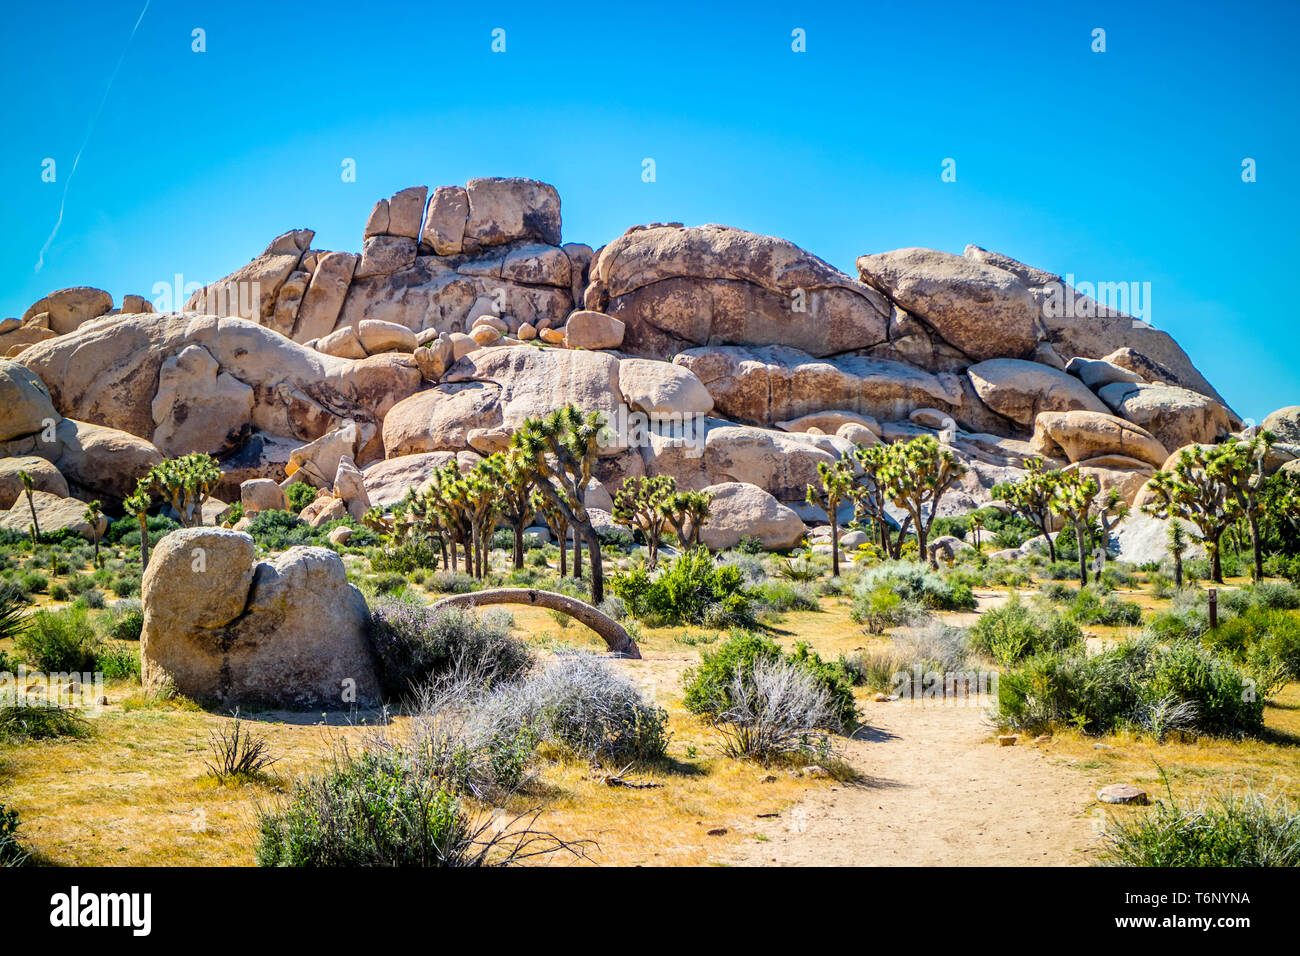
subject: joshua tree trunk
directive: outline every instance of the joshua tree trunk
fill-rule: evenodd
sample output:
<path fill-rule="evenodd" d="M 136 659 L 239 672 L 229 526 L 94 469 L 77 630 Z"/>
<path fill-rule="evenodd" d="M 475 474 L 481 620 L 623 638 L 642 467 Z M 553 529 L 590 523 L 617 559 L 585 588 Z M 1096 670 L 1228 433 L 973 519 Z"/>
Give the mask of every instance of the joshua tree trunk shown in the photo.
<path fill-rule="evenodd" d="M 1221 534 L 1213 538 L 1212 542 L 1207 542 L 1207 548 L 1210 552 L 1211 558 L 1211 577 L 1214 582 L 1220 584 L 1224 584 L 1222 575 L 1220 550 Z"/>
<path fill-rule="evenodd" d="M 1181 589 L 1183 585 L 1183 563 L 1181 551 L 1174 553 L 1174 562 L 1175 584 L 1177 589 Z"/>
<path fill-rule="evenodd" d="M 1253 555 L 1252 579 L 1254 583 L 1260 582 L 1263 577 L 1261 537 L 1257 516 L 1252 515 L 1249 519 L 1249 525 L 1250 537 Z"/>
<path fill-rule="evenodd" d="M 593 630 L 604 639 L 610 652 L 635 659 L 641 658 L 638 646 L 622 626 L 592 605 L 575 598 L 553 592 L 522 588 L 494 588 L 445 598 L 432 605 L 433 610 L 449 607 L 474 607 L 499 604 L 514 604 L 531 605 L 556 610 L 567 614 Z"/>
<path fill-rule="evenodd" d="M 513 527 L 514 539 L 514 545 L 513 562 L 515 570 L 521 570 L 524 566 L 524 549 L 523 530 L 522 525 L 516 525 Z"/>
<path fill-rule="evenodd" d="M 141 541 L 141 555 L 142 573 L 147 568 L 149 560 L 149 552 L 150 548 L 147 524 L 147 516 L 142 510 L 138 517 L 140 527 Z"/>
<path fill-rule="evenodd" d="M 582 537 L 575 527 L 574 532 L 573 559 L 573 577 L 580 580 L 582 577 Z"/>
<path fill-rule="evenodd" d="M 1076 523 L 1075 526 L 1076 547 L 1078 558 L 1080 577 L 1080 589 L 1086 588 L 1088 581 L 1087 554 L 1088 554 L 1085 542 L 1084 529 L 1081 524 Z"/>
<path fill-rule="evenodd" d="M 587 539 L 591 569 L 591 584 L 592 604 L 599 605 L 603 600 L 603 568 L 598 537 L 594 529 L 589 526 L 583 530 L 583 536 Z"/>

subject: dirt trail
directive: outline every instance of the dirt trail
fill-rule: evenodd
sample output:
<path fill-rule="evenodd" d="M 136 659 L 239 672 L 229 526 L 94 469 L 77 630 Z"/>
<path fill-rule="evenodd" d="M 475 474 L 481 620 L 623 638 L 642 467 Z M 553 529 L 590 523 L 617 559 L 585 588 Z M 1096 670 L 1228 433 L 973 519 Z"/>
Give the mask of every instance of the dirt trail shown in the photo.
<path fill-rule="evenodd" d="M 866 781 L 819 790 L 776 818 L 755 820 L 757 832 L 768 840 L 755 839 L 719 861 L 742 865 L 1080 865 L 1088 862 L 1084 852 L 1095 841 L 1090 806 L 1095 806 L 1095 794 L 1086 774 L 1052 762 L 1045 751 L 1022 736 L 1014 747 L 999 747 L 982 707 L 893 702 L 864 704 L 869 727 L 846 745 L 846 756 Z"/>

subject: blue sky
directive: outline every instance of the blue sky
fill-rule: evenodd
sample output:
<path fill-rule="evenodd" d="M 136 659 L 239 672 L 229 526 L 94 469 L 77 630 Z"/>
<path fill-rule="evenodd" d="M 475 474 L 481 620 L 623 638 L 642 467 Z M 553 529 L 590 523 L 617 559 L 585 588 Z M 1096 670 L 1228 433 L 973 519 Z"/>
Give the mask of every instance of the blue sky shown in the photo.
<path fill-rule="evenodd" d="M 565 239 L 598 246 L 643 221 L 719 222 L 786 237 L 851 273 L 857 255 L 917 244 L 959 253 L 969 241 L 1082 280 L 1151 282 L 1153 324 L 1170 331 L 1240 414 L 1257 419 L 1280 405 L 1300 403 L 1300 350 L 1289 289 L 1300 257 L 1297 108 L 1300 5 L 1292 2 L 710 4 L 660 3 L 590 8 L 563 4 L 183 3 L 153 0 L 129 48 L 125 45 L 144 3 L 10 4 L 0 45 L 4 108 L 0 315 L 17 315 L 47 291 L 76 284 L 143 294 L 179 273 L 190 283 L 215 280 L 252 258 L 276 234 L 301 225 L 317 230 L 317 247 L 356 250 L 373 201 L 407 185 L 460 183 L 476 175 L 521 175 L 550 181 L 562 194 Z M 67 190 L 62 222 L 37 273 L 38 256 L 57 220 Z M 341 182 L 342 159 L 356 159 L 357 182 Z M 1258 182 L 1240 180 L 1245 157 L 1257 160 Z M 957 182 L 941 182 L 941 161 L 956 159 Z M 490 51 L 492 29 L 506 30 L 506 53 Z M 57 182 L 40 181 L 45 157 L 57 160 Z M 794 28 L 806 30 L 807 53 L 790 51 Z M 207 52 L 191 52 L 193 28 L 205 29 Z M 126 55 L 92 128 L 100 100 L 124 48 Z M 657 182 L 642 182 L 642 159 L 656 161 Z M 1089 49 L 1097 27 L 1106 29 L 1106 53 Z"/>

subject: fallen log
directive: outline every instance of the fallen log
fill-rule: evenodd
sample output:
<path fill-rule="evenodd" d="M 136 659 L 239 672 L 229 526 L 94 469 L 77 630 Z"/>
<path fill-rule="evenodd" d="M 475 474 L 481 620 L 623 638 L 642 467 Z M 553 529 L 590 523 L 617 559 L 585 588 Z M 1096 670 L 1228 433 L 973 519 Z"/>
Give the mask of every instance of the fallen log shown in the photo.
<path fill-rule="evenodd" d="M 486 605 L 515 604 L 539 607 L 564 613 L 593 630 L 605 641 L 610 653 L 633 659 L 642 659 L 637 644 L 620 624 L 590 604 L 563 594 L 530 588 L 497 588 L 450 596 L 431 605 L 434 610 L 446 607 L 473 608 Z"/>

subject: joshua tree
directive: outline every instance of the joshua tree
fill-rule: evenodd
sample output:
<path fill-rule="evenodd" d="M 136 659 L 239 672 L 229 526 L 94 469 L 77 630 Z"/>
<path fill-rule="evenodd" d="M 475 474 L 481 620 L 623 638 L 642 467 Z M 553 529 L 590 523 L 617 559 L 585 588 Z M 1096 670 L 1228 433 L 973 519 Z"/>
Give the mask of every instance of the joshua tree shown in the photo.
<path fill-rule="evenodd" d="M 506 458 L 500 452 L 478 462 L 462 481 L 463 495 L 470 522 L 473 551 L 472 574 L 482 579 L 490 570 L 490 539 L 499 516 L 501 503 L 498 491 L 502 480 L 501 473 Z"/>
<path fill-rule="evenodd" d="M 971 513 L 969 517 L 969 522 L 972 533 L 975 548 L 978 554 L 982 550 L 981 545 L 981 533 L 985 525 L 985 520 L 983 515 L 977 511 Z"/>
<path fill-rule="evenodd" d="M 1038 528 L 1046 540 L 1051 561 L 1056 562 L 1055 544 L 1050 532 L 1053 512 L 1052 503 L 1061 472 L 1052 470 L 1044 471 L 1042 459 L 1036 458 L 1025 461 L 1026 475 L 1017 481 L 1000 483 L 993 487 L 992 496 L 1009 504 L 1015 512 Z"/>
<path fill-rule="evenodd" d="M 1154 494 L 1154 500 L 1143 506 L 1143 511 L 1159 518 L 1179 518 L 1197 527 L 1211 559 L 1211 578 L 1217 583 L 1223 583 L 1220 556 L 1221 539 L 1226 530 L 1240 515 L 1239 505 L 1231 486 L 1229 457 L 1236 457 L 1237 451 L 1227 446 L 1208 446 L 1197 445 L 1182 451 L 1171 471 L 1157 471 L 1146 485 Z"/>
<path fill-rule="evenodd" d="M 561 510 L 575 533 L 575 576 L 580 574 L 580 540 L 586 540 L 591 555 L 592 573 L 591 592 L 594 605 L 603 601 L 604 580 L 599 541 L 585 504 L 585 498 L 597 452 L 602 426 L 598 412 L 583 416 L 571 403 L 542 418 L 530 418 L 511 436 L 511 443 L 538 478 L 538 489 L 544 497 Z"/>
<path fill-rule="evenodd" d="M 1275 443 L 1275 436 L 1270 431 L 1263 431 L 1247 441 L 1231 438 L 1221 446 L 1221 474 L 1236 505 L 1235 512 L 1246 520 L 1253 554 L 1252 580 L 1257 583 L 1263 578 L 1263 565 L 1260 523 L 1267 511 L 1268 503 L 1264 465 L 1268 450 Z"/>
<path fill-rule="evenodd" d="M 951 450 L 943 447 L 931 435 L 922 435 L 908 442 L 890 445 L 885 464 L 881 467 L 878 477 L 893 503 L 909 514 L 915 527 L 920 553 L 927 554 L 927 540 L 943 495 L 967 470 Z M 935 556 L 929 555 L 931 565 L 937 567 Z"/>
<path fill-rule="evenodd" d="M 613 517 L 616 522 L 628 528 L 641 531 L 646 541 L 647 549 L 647 568 L 652 570 L 656 567 L 661 538 L 669 517 L 669 500 L 676 494 L 676 482 L 671 476 L 638 476 L 625 479 L 613 500 Z"/>
<path fill-rule="evenodd" d="M 150 483 L 146 477 L 138 482 L 135 492 L 124 499 L 123 504 L 126 514 L 135 517 L 139 525 L 141 541 L 141 563 L 142 573 L 148 566 L 150 544 L 147 524 L 148 512 L 152 503 L 150 493 Z"/>
<path fill-rule="evenodd" d="M 151 489 L 156 490 L 168 501 L 183 526 L 188 527 L 200 526 L 203 522 L 202 507 L 214 485 L 221 480 L 222 473 L 215 459 L 205 454 L 195 453 L 164 461 L 153 467 L 145 477 Z"/>
<path fill-rule="evenodd" d="M 1169 552 L 1173 559 L 1174 567 L 1175 587 L 1181 589 L 1183 585 L 1183 556 L 1189 546 L 1185 527 L 1179 519 L 1173 517 L 1168 524 L 1167 531 Z"/>
<path fill-rule="evenodd" d="M 839 534 L 838 511 L 840 504 L 848 494 L 853 484 L 853 476 L 850 463 L 842 458 L 831 463 L 822 462 L 817 465 L 821 488 L 814 485 L 808 485 L 806 500 L 812 507 L 824 508 L 830 522 L 832 551 L 832 577 L 839 577 Z"/>
<path fill-rule="evenodd" d="M 559 574 L 561 578 L 567 576 L 567 540 L 569 528 L 569 523 L 564 511 L 554 504 L 538 490 L 534 489 L 531 496 L 531 503 L 533 507 L 546 523 L 549 529 L 559 543 Z"/>
<path fill-rule="evenodd" d="M 31 475 L 24 470 L 19 470 L 19 477 L 24 489 L 25 496 L 28 503 L 32 519 L 32 523 L 30 531 L 32 542 L 36 543 L 40 537 L 39 523 L 34 503 L 34 481 Z"/>
<path fill-rule="evenodd" d="M 536 512 L 532 502 L 532 494 L 536 480 L 532 470 L 516 450 L 512 450 L 505 458 L 499 473 L 501 482 L 499 490 L 502 513 L 511 526 L 514 538 L 513 547 L 513 562 L 515 569 L 522 569 L 524 565 L 524 546 L 523 531 Z"/>
<path fill-rule="evenodd" d="M 99 523 L 102 517 L 102 508 L 100 500 L 91 501 L 83 513 L 83 517 L 90 525 L 94 549 L 93 562 L 97 569 L 100 565 L 100 555 L 99 546 L 100 542 Z"/>
<path fill-rule="evenodd" d="M 1092 475 L 1081 475 L 1078 471 L 1059 473 L 1052 501 L 1052 509 L 1073 527 L 1076 537 L 1081 589 L 1088 584 L 1088 558 L 1096 544 L 1096 533 L 1100 523 L 1104 537 L 1101 545 L 1104 550 L 1111 525 L 1128 510 L 1115 488 L 1102 498 L 1099 481 Z"/>
<path fill-rule="evenodd" d="M 680 545 L 684 551 L 697 547 L 701 544 L 702 529 L 709 516 L 713 498 L 712 494 L 700 491 L 679 492 L 668 495 L 663 504 L 663 510 L 677 537 Z"/>
<path fill-rule="evenodd" d="M 900 556 L 903 542 L 913 521 L 910 515 L 905 517 L 896 538 L 891 530 L 891 522 L 886 510 L 889 499 L 881 474 L 889 459 L 889 446 L 882 444 L 868 446 L 856 446 L 853 453 L 863 473 L 847 492 L 854 503 L 856 518 L 873 524 L 883 554 L 895 560 Z"/>

